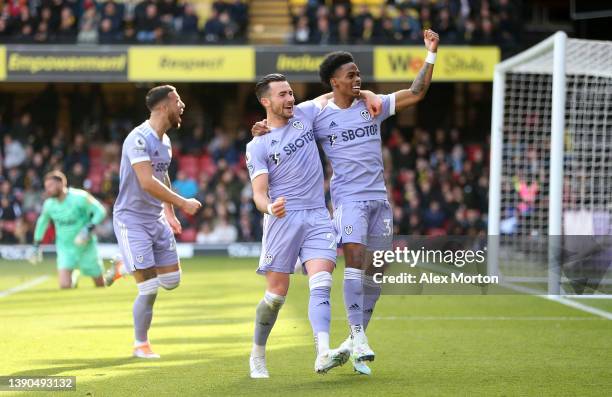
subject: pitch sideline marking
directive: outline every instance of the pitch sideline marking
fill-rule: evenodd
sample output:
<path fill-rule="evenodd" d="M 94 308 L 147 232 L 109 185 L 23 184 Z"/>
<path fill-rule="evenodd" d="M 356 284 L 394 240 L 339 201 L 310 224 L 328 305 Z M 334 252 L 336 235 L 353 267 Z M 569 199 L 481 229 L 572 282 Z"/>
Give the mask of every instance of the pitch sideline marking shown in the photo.
<path fill-rule="evenodd" d="M 0 292 L 0 299 L 14 294 L 23 291 L 47 281 L 51 277 L 48 275 L 44 275 L 24 283 Z"/>
<path fill-rule="evenodd" d="M 538 291 L 528 287 L 516 285 L 509 283 L 504 283 L 504 285 L 516 291 L 534 295 L 535 296 L 559 303 L 563 305 L 589 313 L 598 316 L 602 317 L 608 320 L 612 320 L 612 313 L 568 299 L 561 296 L 549 295 L 543 295 Z"/>

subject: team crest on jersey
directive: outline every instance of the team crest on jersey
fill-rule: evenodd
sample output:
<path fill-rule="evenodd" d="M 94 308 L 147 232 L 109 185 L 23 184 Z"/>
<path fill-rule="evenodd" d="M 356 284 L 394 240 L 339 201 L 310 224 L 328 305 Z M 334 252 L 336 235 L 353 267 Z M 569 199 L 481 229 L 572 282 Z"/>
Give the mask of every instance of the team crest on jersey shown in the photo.
<path fill-rule="evenodd" d="M 337 135 L 333 134 L 329 135 L 327 135 L 328 138 L 330 142 L 330 145 L 333 147 L 337 139 Z"/>
<path fill-rule="evenodd" d="M 371 114 L 366 110 L 364 110 L 360 113 L 362 117 L 363 118 L 367 121 L 373 120 Z"/>
<path fill-rule="evenodd" d="M 351 235 L 353 231 L 353 229 L 352 225 L 349 225 L 345 226 L 344 230 L 346 235 Z"/>
<path fill-rule="evenodd" d="M 298 120 L 297 120 L 292 123 L 292 125 L 293 127 L 299 130 L 303 130 L 304 128 L 304 126 L 302 122 Z"/>
<path fill-rule="evenodd" d="M 136 261 L 139 263 L 143 263 L 144 259 L 143 255 L 137 255 L 136 257 Z"/>
<path fill-rule="evenodd" d="M 271 254 L 267 254 L 265 257 L 264 261 L 266 265 L 272 264 L 271 263 L 273 259 L 273 256 Z"/>
<path fill-rule="evenodd" d="M 275 165 L 278 165 L 280 162 L 280 153 L 274 153 L 269 156 L 272 161 L 273 161 Z"/>

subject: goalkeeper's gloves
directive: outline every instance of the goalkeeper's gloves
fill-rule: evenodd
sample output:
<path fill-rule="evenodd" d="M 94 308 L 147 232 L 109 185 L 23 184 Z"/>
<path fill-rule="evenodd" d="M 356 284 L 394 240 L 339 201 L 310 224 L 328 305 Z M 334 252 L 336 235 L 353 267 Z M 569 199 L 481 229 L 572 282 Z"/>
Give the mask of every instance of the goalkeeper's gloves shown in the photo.
<path fill-rule="evenodd" d="M 28 257 L 28 261 L 32 264 L 35 265 L 41 262 L 42 262 L 42 250 L 39 245 L 39 242 L 34 242 L 33 247 L 32 245 L 32 250 Z"/>
<path fill-rule="evenodd" d="M 75 238 L 74 243 L 77 245 L 84 245 L 88 243 L 91 236 L 91 233 L 95 226 L 96 225 L 90 224 L 87 225 L 81 229 Z"/>

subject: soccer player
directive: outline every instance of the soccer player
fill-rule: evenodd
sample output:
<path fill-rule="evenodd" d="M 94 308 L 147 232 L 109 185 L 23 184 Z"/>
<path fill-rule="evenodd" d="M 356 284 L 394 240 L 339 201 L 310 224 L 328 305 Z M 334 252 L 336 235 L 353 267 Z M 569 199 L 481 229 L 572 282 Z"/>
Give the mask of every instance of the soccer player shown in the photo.
<path fill-rule="evenodd" d="M 346 263 L 344 275 L 344 293 L 345 305 L 350 328 L 350 335 L 340 347 L 352 350 L 350 358 L 357 372 L 368 375 L 372 372 L 365 362 L 374 360 L 375 354 L 369 345 L 365 332 L 381 292 L 380 286 L 373 281 L 373 269 L 370 265 L 371 251 L 389 249 L 392 245 L 393 215 L 384 181 L 380 131 L 382 121 L 396 113 L 414 105 L 423 99 L 430 84 L 439 40 L 439 36 L 431 30 L 425 30 L 424 41 L 428 54 L 422 67 L 410 88 L 381 96 L 382 102 L 380 114 L 374 115 L 367 109 L 364 102 L 358 98 L 361 87 L 360 72 L 351 54 L 346 52 L 335 52 L 328 55 L 320 66 L 320 77 L 324 85 L 332 87 L 333 97 L 314 120 L 314 132 L 332 166 L 331 193 L 334 210 L 334 225 L 342 244 Z M 260 122 L 255 132 L 265 130 L 265 124 Z"/>
<path fill-rule="evenodd" d="M 102 204 L 86 191 L 74 188 L 68 186 L 66 177 L 61 171 L 51 171 L 44 178 L 44 188 L 48 197 L 44 202 L 42 211 L 36 223 L 34 239 L 35 254 L 32 262 L 40 261 L 41 253 L 39 245 L 51 220 L 55 226 L 57 257 L 57 264 L 60 288 L 64 289 L 76 287 L 79 272 L 84 275 L 92 277 L 96 287 L 104 287 L 102 276 L 103 268 L 102 261 L 98 253 L 97 239 L 92 229 L 106 217 L 106 211 Z"/>
<path fill-rule="evenodd" d="M 331 316 L 330 294 L 336 258 L 335 235 L 329 213 L 326 209 L 323 188 L 323 170 L 312 128 L 313 120 L 321 108 L 312 100 L 296 106 L 291 86 L 282 74 L 268 74 L 256 84 L 256 95 L 267 114 L 267 123 L 271 130 L 269 134 L 255 138 L 247 144 L 246 155 L 247 165 L 251 180 L 256 207 L 264 214 L 264 235 L 262 241 L 262 252 L 257 273 L 266 275 L 267 287 L 263 299 L 257 304 L 253 346 L 250 358 L 250 377 L 255 378 L 269 378 L 265 360 L 265 346 L 288 291 L 291 273 L 298 258 L 304 265 L 309 278 L 310 295 L 308 312 L 314 336 L 317 355 L 314 368 L 317 373 L 324 373 L 347 362 L 349 350 L 329 349 L 329 333 Z"/>
<path fill-rule="evenodd" d="M 135 338 L 133 356 L 141 358 L 160 358 L 152 350 L 147 336 L 152 320 L 153 308 L 159 286 L 169 291 L 179 286 L 181 273 L 174 235 L 181 232 L 181 225 L 174 213 L 174 205 L 191 215 L 195 214 L 201 206 L 200 202 L 194 199 L 186 199 L 172 191 L 167 171 L 171 160 L 171 144 L 166 132 L 171 128 L 179 128 L 185 106 L 175 88 L 169 85 L 153 87 L 147 94 L 145 101 L 151 117 L 130 132 L 123 143 L 120 170 L 120 185 L 118 197 L 115 203 L 113 223 L 115 232 L 127 270 L 132 273 L 137 284 L 138 292 L 133 308 Z"/>

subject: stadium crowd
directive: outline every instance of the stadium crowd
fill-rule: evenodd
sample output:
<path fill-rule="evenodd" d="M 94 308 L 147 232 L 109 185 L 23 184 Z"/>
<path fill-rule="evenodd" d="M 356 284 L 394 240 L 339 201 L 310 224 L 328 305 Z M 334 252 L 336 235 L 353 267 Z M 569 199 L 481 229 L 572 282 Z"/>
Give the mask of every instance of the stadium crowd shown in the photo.
<path fill-rule="evenodd" d="M 487 204 L 487 148 L 479 143 L 467 144 L 462 140 L 458 129 L 429 131 L 422 128 L 403 130 L 393 127 L 385 136 L 384 154 L 386 178 L 394 208 L 395 234 L 473 235 L 484 230 Z M 104 143 L 92 144 L 80 132 L 67 140 L 62 132 L 49 135 L 28 111 L 10 119 L 0 114 L 0 133 L 3 137 L 0 160 L 0 243 L 31 243 L 35 223 L 44 200 L 43 179 L 46 172 L 57 169 L 66 172 L 70 186 L 88 190 L 102 201 L 111 215 L 118 188 L 122 140 L 133 126 L 128 122 L 117 119 L 109 123 L 110 133 Z M 234 136 L 219 127 L 205 130 L 203 125 L 183 126 L 180 134 L 172 134 L 174 158 L 169 171 L 175 190 L 185 197 L 197 197 L 204 205 L 203 210 L 191 217 L 179 212 L 184 231 L 179 240 L 206 244 L 239 241 L 258 241 L 261 237 L 261 216 L 253 206 L 251 189 L 244 161 L 244 151 L 251 134 L 244 129 Z M 96 230 L 101 241 L 115 241 L 110 215 Z M 329 194 L 330 167 L 326 171 L 326 190 Z M 51 228 L 44 240 L 50 242 L 54 233 Z"/>
<path fill-rule="evenodd" d="M 113 0 L 100 1 L 90 0 L 40 0 L 36 1 L 6 0 L 0 2 L 1 9 L 0 20 L 0 42 L 4 43 L 105 44 L 156 44 L 179 43 L 185 44 L 226 42 L 237 43 L 245 41 L 248 18 L 247 4 L 240 0 L 211 2 L 210 10 L 205 10 L 208 17 L 204 22 L 193 3 L 174 0 L 117 1 Z"/>
<path fill-rule="evenodd" d="M 293 18 L 294 30 L 292 42 L 298 44 L 422 44 L 422 32 L 426 29 L 432 29 L 438 33 L 443 44 L 488 45 L 497 45 L 509 49 L 515 46 L 518 40 L 519 24 L 517 8 L 512 0 L 389 0 L 378 7 L 374 8 L 365 3 L 353 6 L 350 1 L 335 1 L 331 6 L 328 1 L 307 1 L 305 6 L 294 9 Z"/>

